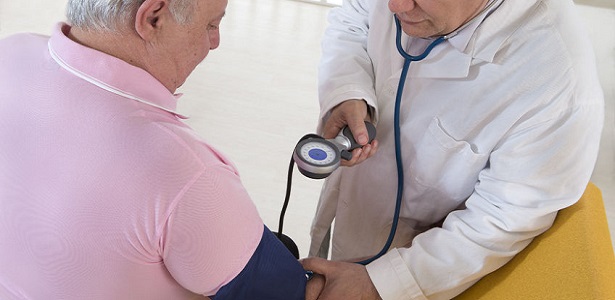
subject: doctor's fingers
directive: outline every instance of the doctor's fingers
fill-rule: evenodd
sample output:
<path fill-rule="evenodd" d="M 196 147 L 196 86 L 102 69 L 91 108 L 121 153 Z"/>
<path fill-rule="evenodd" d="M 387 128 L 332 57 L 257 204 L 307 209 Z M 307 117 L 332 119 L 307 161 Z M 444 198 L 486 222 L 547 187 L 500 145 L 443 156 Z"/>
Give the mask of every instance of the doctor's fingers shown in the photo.
<path fill-rule="evenodd" d="M 364 145 L 368 143 L 369 139 L 367 128 L 365 126 L 364 121 L 368 119 L 367 106 L 366 101 L 353 99 L 351 100 L 347 100 L 338 105 L 331 110 L 331 114 L 325 124 L 323 136 L 326 138 L 333 138 L 338 135 L 341 130 L 346 126 L 348 126 L 355 139 L 359 144 Z"/>
<path fill-rule="evenodd" d="M 314 274 L 311 279 L 307 282 L 306 289 L 305 299 L 308 300 L 315 300 L 319 298 L 325 285 L 325 277 L 319 274 Z"/>
<path fill-rule="evenodd" d="M 358 148 L 352 151 L 352 160 L 346 160 L 342 159 L 340 165 L 343 166 L 350 167 L 361 163 L 370 158 L 377 153 L 378 149 L 378 141 L 374 139 L 371 143 L 366 145 L 361 148 Z"/>
<path fill-rule="evenodd" d="M 324 287 L 320 294 L 318 299 L 327 300 L 352 299 L 362 299 L 371 300 L 380 299 L 378 293 L 370 279 L 365 266 L 359 264 L 347 262 L 329 261 L 318 258 L 311 258 L 300 261 L 306 270 L 311 270 L 315 273 L 323 274 L 325 280 Z"/>
<path fill-rule="evenodd" d="M 299 261 L 302 265 L 305 270 L 311 271 L 315 274 L 320 274 L 325 275 L 334 269 L 335 262 L 331 261 L 322 258 L 314 257 L 309 258 L 304 258 Z"/>

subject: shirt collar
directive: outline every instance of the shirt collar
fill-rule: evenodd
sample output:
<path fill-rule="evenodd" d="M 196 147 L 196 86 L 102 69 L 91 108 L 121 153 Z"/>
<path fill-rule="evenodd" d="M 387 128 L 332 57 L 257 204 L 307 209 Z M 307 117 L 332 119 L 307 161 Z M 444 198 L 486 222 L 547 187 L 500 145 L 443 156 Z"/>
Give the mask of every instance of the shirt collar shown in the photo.
<path fill-rule="evenodd" d="M 474 59 L 478 59 L 486 62 L 492 62 L 495 54 L 503 42 L 512 32 L 503 32 L 502 26 L 495 26 L 496 29 L 486 29 L 493 31 L 488 36 L 484 33 L 485 29 L 481 25 L 493 18 L 487 18 L 500 7 L 505 0 L 491 0 L 495 2 L 491 8 L 482 13 L 470 24 L 461 30 L 454 36 L 447 40 L 447 47 L 435 47 L 431 53 L 420 64 L 416 64 L 409 72 L 409 76 L 417 78 L 463 78 L 468 76 L 470 67 Z M 408 35 L 403 35 L 402 42 L 404 37 L 408 39 Z M 424 44 L 421 48 L 427 47 L 425 43 Z M 419 51 L 413 50 L 416 53 L 422 53 Z M 441 68 L 444 64 L 447 68 Z M 410 41 L 411 45 L 415 41 Z"/>
<path fill-rule="evenodd" d="M 58 23 L 53 31 L 48 46 L 51 57 L 62 67 L 73 74 L 103 89 L 126 98 L 167 111 L 183 119 L 188 118 L 176 112 L 177 101 L 183 94 L 173 94 L 159 81 L 146 71 L 115 57 L 77 43 L 66 37 L 72 27 L 65 23 Z"/>
<path fill-rule="evenodd" d="M 466 52 L 467 47 L 475 33 L 479 27 L 488 16 L 499 7 L 504 0 L 492 0 L 487 3 L 487 6 L 493 2 L 496 2 L 491 8 L 483 12 L 469 25 L 465 28 L 460 31 L 457 35 L 453 37 L 448 40 L 451 45 L 461 52 Z"/>

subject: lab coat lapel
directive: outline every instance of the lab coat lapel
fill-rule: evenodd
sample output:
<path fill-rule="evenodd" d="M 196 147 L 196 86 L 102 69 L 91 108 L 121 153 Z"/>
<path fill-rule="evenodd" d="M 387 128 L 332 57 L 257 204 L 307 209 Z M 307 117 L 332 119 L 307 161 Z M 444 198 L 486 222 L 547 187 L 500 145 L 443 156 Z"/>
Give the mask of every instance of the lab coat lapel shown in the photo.
<path fill-rule="evenodd" d="M 455 47 L 448 41 L 435 47 L 428 57 L 422 61 L 412 63 L 408 74 L 409 78 L 464 78 L 468 76 L 470 68 L 474 60 L 492 63 L 496 54 L 504 42 L 521 24 L 526 17 L 522 15 L 530 11 L 534 10 L 529 8 L 541 5 L 542 0 L 535 0 L 533 1 L 526 1 L 519 3 L 506 3 L 494 11 L 492 16 L 487 17 L 479 28 L 473 33 L 471 38 L 465 49 L 459 49 Z M 401 66 L 403 66 L 403 59 L 396 49 L 392 47 L 392 57 L 391 61 L 393 70 L 399 70 L 396 75 L 401 74 Z M 515 16 L 516 22 L 505 27 L 499 24 L 500 17 L 497 15 Z M 405 33 L 402 37 L 402 45 L 407 45 L 409 37 Z M 393 22 L 390 32 L 395 35 L 394 22 Z"/>
<path fill-rule="evenodd" d="M 412 63 L 409 72 L 409 78 L 464 78 L 468 76 L 470 67 L 472 60 L 471 56 L 459 51 L 453 47 L 447 41 L 433 49 L 433 51 L 422 61 Z M 444 68 L 441 66 L 447 66 Z"/>
<path fill-rule="evenodd" d="M 430 54 L 423 61 L 412 62 L 410 68 L 408 75 L 409 78 L 462 78 L 467 77 L 472 60 L 471 56 L 459 51 L 448 42 L 444 42 L 434 48 Z M 396 77 L 400 76 L 404 62 L 403 58 L 399 53 L 394 44 L 388 48 L 390 53 L 391 61 L 391 70 L 396 70 L 394 73 Z M 391 40 L 395 40 L 396 29 L 393 21 L 389 33 L 391 36 Z M 407 45 L 410 37 L 402 33 L 401 42 L 402 45 Z M 444 64 L 447 68 L 441 68 Z"/>
<path fill-rule="evenodd" d="M 474 57 L 482 61 L 493 62 L 496 54 L 503 44 L 525 21 L 536 9 L 544 1 L 528 1 L 515 2 L 506 1 L 487 18 L 483 22 L 472 37 L 472 41 L 468 47 L 473 47 L 472 51 Z M 504 26 L 500 25 L 500 20 L 505 17 L 513 21 Z"/>

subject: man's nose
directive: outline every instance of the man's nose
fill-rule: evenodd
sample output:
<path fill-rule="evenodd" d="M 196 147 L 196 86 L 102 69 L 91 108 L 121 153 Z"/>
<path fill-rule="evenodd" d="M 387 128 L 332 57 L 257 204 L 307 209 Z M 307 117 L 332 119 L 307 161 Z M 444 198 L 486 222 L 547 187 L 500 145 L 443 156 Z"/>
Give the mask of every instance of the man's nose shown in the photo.
<path fill-rule="evenodd" d="M 218 33 L 214 33 L 216 34 L 211 34 L 209 38 L 210 38 L 210 50 L 214 50 L 214 49 L 218 48 L 218 47 L 220 43 L 220 34 Z"/>

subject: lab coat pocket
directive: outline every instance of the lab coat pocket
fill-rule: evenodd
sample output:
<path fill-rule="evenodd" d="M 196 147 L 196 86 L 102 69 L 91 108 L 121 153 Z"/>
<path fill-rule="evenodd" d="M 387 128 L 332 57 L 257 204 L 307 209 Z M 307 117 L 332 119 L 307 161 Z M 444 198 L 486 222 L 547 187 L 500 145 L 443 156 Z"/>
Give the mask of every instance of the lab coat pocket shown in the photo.
<path fill-rule="evenodd" d="M 456 139 L 451 136 L 448 130 L 444 128 L 440 118 L 433 118 L 424 134 L 414 145 L 413 156 L 410 160 L 410 185 L 414 194 L 409 196 L 413 198 L 419 197 L 420 200 L 437 201 L 442 204 L 456 205 L 471 195 L 478 180 L 478 173 L 487 165 L 488 154 L 479 152 L 479 147 L 471 142 Z"/>

